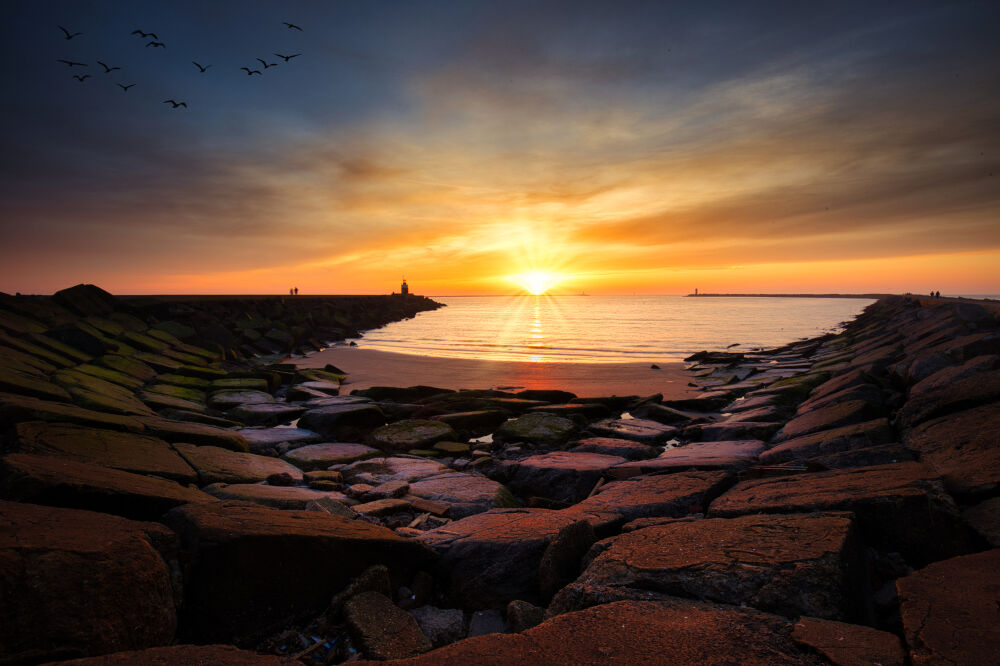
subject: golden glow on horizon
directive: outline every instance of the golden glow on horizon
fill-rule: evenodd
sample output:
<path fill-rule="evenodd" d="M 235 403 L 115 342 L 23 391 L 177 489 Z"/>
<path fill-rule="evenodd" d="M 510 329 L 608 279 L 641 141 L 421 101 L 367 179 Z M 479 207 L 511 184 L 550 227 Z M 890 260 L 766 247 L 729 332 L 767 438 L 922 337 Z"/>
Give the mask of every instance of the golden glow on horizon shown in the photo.
<path fill-rule="evenodd" d="M 545 294 L 550 289 L 557 284 L 565 280 L 565 276 L 547 271 L 541 270 L 534 270 L 507 277 L 510 281 L 522 287 L 531 294 L 537 296 Z"/>

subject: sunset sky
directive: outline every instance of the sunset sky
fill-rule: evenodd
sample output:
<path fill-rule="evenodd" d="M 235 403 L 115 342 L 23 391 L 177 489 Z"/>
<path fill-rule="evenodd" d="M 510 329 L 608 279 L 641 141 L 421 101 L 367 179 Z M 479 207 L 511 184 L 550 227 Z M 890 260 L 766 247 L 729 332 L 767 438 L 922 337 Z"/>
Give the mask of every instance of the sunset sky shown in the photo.
<path fill-rule="evenodd" d="M 0 165 L 0 292 L 47 293 L 85 281 L 117 293 L 288 293 L 389 293 L 404 275 L 418 294 L 443 295 L 518 291 L 508 276 L 535 270 L 557 273 L 556 293 L 831 292 L 1000 293 L 1000 6 L 995 2 L 566 2 L 381 0 L 89 2 L 4 2 Z M 165 48 L 149 47 L 135 29 L 155 33 Z M 68 41 L 59 26 L 84 33 Z"/>

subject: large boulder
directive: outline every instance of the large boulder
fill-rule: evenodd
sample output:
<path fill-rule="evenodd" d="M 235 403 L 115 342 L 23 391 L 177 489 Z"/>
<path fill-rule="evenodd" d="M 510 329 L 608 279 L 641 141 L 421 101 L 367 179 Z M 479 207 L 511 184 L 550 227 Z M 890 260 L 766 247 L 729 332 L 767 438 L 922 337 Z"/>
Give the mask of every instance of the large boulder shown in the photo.
<path fill-rule="evenodd" d="M 313 617 L 327 606 L 334 593 L 371 565 L 384 564 L 400 581 L 432 563 L 433 555 L 422 544 L 400 537 L 385 528 L 320 512 L 282 511 L 240 502 L 225 502 L 209 506 L 190 504 L 170 511 L 164 521 L 178 533 L 189 558 L 185 573 L 185 613 L 181 619 L 180 635 L 201 642 L 230 642 L 282 627 L 295 618 Z"/>
<path fill-rule="evenodd" d="M 854 512 L 867 544 L 888 552 L 898 551 L 911 562 L 918 564 L 966 552 L 970 547 L 969 536 L 962 524 L 956 505 L 932 470 L 917 461 L 903 463 L 743 481 L 712 502 L 708 512 L 713 516 L 732 517 L 753 513 L 792 513 L 836 510 Z"/>
<path fill-rule="evenodd" d="M 991 370 L 973 374 L 941 386 L 911 396 L 896 415 L 896 424 L 903 429 L 908 429 L 932 419 L 983 405 L 1000 403 L 1000 370 Z"/>
<path fill-rule="evenodd" d="M 1000 580 L 996 574 L 1000 569 L 1000 549 L 993 550 L 937 562 L 897 581 L 901 616 L 906 640 L 913 664 L 979 664 L 996 663 L 997 647 L 1000 643 Z"/>
<path fill-rule="evenodd" d="M 167 644 L 173 640 L 177 620 L 170 570 L 159 549 L 169 553 L 174 541 L 173 534 L 161 525 L 133 521 L 107 514 L 0 501 L 0 659 L 6 663 L 36 663 Z"/>
<path fill-rule="evenodd" d="M 136 520 L 157 520 L 162 514 L 175 507 L 190 502 L 214 501 L 213 497 L 202 492 L 164 479 L 131 473 L 98 465 L 46 456 L 15 453 L 0 458 L 0 494 L 5 499 L 44 505 L 82 509 L 114 514 Z"/>
<path fill-rule="evenodd" d="M 361 441 L 371 431 L 385 423 L 385 416 L 377 406 L 365 403 L 337 404 L 311 409 L 300 417 L 298 426 L 314 431 L 332 441 Z"/>
<path fill-rule="evenodd" d="M 874 420 L 819 431 L 784 441 L 760 455 L 761 464 L 773 465 L 794 460 L 805 460 L 817 457 L 892 442 L 893 433 L 886 418 L 882 417 Z"/>
<path fill-rule="evenodd" d="M 856 593 L 865 578 L 861 545 L 855 534 L 850 513 L 819 513 L 778 516 L 756 515 L 730 519 L 680 520 L 622 534 L 594 559 L 573 586 L 560 592 L 552 604 L 555 608 L 574 607 L 573 597 L 580 587 L 625 587 L 684 597 L 746 605 L 792 617 L 804 614 L 827 619 L 851 619 L 865 616 Z"/>

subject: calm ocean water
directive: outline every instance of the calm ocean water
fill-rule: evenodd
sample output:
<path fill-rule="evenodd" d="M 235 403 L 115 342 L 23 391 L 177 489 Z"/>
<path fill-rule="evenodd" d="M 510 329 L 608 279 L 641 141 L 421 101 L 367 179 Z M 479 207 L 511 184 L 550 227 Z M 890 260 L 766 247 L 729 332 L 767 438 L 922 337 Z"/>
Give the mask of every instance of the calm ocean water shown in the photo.
<path fill-rule="evenodd" d="M 700 350 L 721 350 L 734 343 L 740 343 L 733 351 L 774 347 L 837 329 L 874 301 L 861 299 L 717 297 L 691 298 L 676 296 L 516 296 L 508 297 L 437 297 L 446 307 L 369 332 L 357 343 L 364 348 L 403 353 L 488 360 L 579 362 L 675 361 Z"/>

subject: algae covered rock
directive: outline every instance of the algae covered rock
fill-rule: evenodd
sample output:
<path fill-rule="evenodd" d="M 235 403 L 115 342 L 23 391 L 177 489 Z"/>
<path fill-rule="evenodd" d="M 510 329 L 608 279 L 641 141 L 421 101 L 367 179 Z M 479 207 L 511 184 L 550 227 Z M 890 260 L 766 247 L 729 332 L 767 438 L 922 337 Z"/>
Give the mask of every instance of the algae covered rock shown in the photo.
<path fill-rule="evenodd" d="M 503 423 L 496 431 L 493 436 L 494 443 L 501 444 L 516 442 L 528 442 L 537 446 L 546 446 L 553 447 L 563 445 L 577 430 L 577 426 L 571 419 L 543 412 L 537 412 L 524 415 Z"/>
<path fill-rule="evenodd" d="M 416 419 L 407 419 L 377 428 L 370 433 L 367 440 L 370 445 L 381 450 L 389 452 L 403 452 L 415 449 L 430 449 L 436 442 L 444 440 L 455 440 L 458 436 L 450 425 L 439 421 Z"/>

